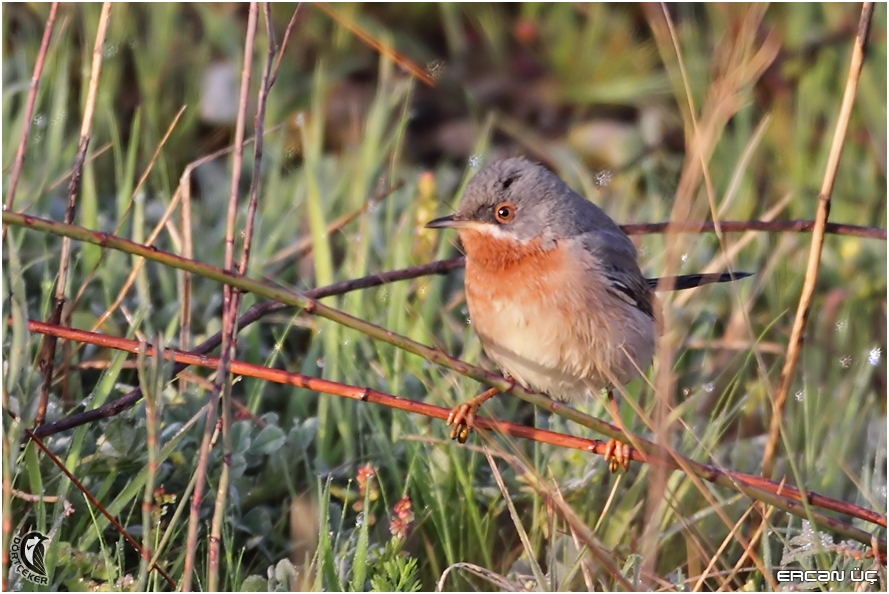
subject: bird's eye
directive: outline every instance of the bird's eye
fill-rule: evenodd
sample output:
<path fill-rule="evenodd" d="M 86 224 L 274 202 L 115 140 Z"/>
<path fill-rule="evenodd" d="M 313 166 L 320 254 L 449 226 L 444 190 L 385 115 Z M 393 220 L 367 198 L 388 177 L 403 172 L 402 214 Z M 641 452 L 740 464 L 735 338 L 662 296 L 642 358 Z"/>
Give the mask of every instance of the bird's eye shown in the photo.
<path fill-rule="evenodd" d="M 501 223 L 509 223 L 515 216 L 516 207 L 513 203 L 507 202 L 498 204 L 494 209 L 494 212 L 496 220 Z"/>

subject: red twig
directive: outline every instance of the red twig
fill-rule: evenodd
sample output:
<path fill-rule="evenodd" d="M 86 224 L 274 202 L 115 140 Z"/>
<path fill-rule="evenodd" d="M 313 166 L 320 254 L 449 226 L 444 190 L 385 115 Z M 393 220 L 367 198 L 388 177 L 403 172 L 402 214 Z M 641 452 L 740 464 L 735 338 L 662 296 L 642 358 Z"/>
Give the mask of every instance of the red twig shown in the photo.
<path fill-rule="evenodd" d="M 349 385 L 249 363 L 233 360 L 230 368 L 232 373 L 353 399 L 379 404 L 392 408 L 444 420 L 451 414 L 449 409 L 380 392 L 369 388 Z M 874 511 L 808 491 L 804 493 L 792 486 L 776 483 L 762 477 L 725 470 L 709 465 L 703 465 L 706 470 L 701 476 L 712 483 L 720 477 L 727 477 L 739 484 L 800 502 L 804 500 L 810 505 L 838 512 L 885 527 L 887 518 Z M 604 455 L 607 442 L 586 439 L 492 419 L 476 418 L 476 428 L 489 429 L 512 436 Z M 53 333 L 62 338 L 135 353 L 139 352 L 141 344 L 137 341 L 59 326 L 52 326 L 39 321 L 29 320 L 29 330 L 39 333 Z M 165 348 L 161 353 L 164 358 L 184 364 L 216 369 L 220 367 L 220 358 Z M 631 448 L 631 458 L 635 461 L 654 464 L 673 469 L 680 468 L 669 454 L 648 455 Z M 158 355 L 151 344 L 143 355 L 154 357 Z"/>

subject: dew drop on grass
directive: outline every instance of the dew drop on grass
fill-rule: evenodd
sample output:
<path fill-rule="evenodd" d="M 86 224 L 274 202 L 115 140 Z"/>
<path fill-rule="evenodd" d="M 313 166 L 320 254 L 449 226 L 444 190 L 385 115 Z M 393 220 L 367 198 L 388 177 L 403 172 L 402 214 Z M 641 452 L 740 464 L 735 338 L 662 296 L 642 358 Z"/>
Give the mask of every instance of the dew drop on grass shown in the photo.
<path fill-rule="evenodd" d="M 441 60 L 434 60 L 426 63 L 426 70 L 429 75 L 433 80 L 437 80 L 441 77 L 444 72 L 445 68 L 445 62 Z"/>
<path fill-rule="evenodd" d="M 356 527 L 359 528 L 363 525 L 364 521 L 364 513 L 362 512 L 356 515 Z"/>
<path fill-rule="evenodd" d="M 323 368 L 325 363 L 323 357 L 321 357 L 317 359 L 316 362 L 317 367 L 322 368 Z"/>
<path fill-rule="evenodd" d="M 687 253 L 685 255 L 684 253 L 681 257 L 682 262 L 687 262 L 689 257 Z"/>
<path fill-rule="evenodd" d="M 840 320 L 836 322 L 835 326 L 837 331 L 841 331 L 845 330 L 848 324 L 846 320 Z"/>
<path fill-rule="evenodd" d="M 349 340 L 347 339 L 342 342 L 342 346 L 348 346 L 349 342 Z"/>
<path fill-rule="evenodd" d="M 713 382 L 707 382 L 702 386 L 703 390 L 707 393 L 711 393 L 715 390 L 715 386 Z"/>
<path fill-rule="evenodd" d="M 47 118 L 46 118 L 45 114 L 39 113 L 32 119 L 32 123 L 34 126 L 42 128 L 46 126 L 46 122 Z"/>
<path fill-rule="evenodd" d="M 466 325 L 471 325 L 472 323 L 471 319 L 468 315 L 466 318 Z"/>
<path fill-rule="evenodd" d="M 853 359 L 852 359 L 851 355 L 843 355 L 840 359 L 840 364 L 843 369 L 846 369 L 850 367 L 852 363 Z"/>
<path fill-rule="evenodd" d="M 802 390 L 798 390 L 795 394 L 795 398 L 796 400 L 801 402 L 802 401 L 804 397 L 804 393 Z"/>
<path fill-rule="evenodd" d="M 481 157 L 475 154 L 470 156 L 469 161 L 469 165 L 471 169 L 476 170 L 480 168 L 481 162 Z"/>
<path fill-rule="evenodd" d="M 609 170 L 603 170 L 596 173 L 595 178 L 595 183 L 597 187 L 602 188 L 608 186 L 613 178 L 613 173 Z"/>
<path fill-rule="evenodd" d="M 869 352 L 868 357 L 868 361 L 869 365 L 874 366 L 879 365 L 881 358 L 881 347 L 873 347 Z"/>

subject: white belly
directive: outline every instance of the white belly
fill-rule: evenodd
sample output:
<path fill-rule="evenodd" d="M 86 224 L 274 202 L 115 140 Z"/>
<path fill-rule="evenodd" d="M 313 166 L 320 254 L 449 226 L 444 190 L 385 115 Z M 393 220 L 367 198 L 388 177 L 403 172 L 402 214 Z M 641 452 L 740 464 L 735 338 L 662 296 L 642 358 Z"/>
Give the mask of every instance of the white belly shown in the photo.
<path fill-rule="evenodd" d="M 486 353 L 502 370 L 522 384 L 560 400 L 575 400 L 611 384 L 628 382 L 648 366 L 653 355 L 655 342 L 653 321 L 643 313 L 617 299 L 614 305 L 622 312 L 621 319 L 607 318 L 599 312 L 588 311 L 586 315 L 573 317 L 561 314 L 565 309 L 562 294 L 555 292 L 533 300 L 518 293 L 492 300 L 485 307 L 484 315 L 477 315 L 478 307 L 468 293 L 467 300 L 473 325 L 480 337 Z"/>

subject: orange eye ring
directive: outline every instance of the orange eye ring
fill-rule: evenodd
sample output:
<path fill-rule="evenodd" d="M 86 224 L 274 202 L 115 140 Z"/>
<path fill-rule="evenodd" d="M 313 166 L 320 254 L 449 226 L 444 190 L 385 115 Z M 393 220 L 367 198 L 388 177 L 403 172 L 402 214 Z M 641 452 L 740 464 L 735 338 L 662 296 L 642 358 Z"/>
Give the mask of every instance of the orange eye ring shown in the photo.
<path fill-rule="evenodd" d="M 510 202 L 504 202 L 494 206 L 494 215 L 496 220 L 501 223 L 509 223 L 514 219 L 516 211 L 516 207 L 514 203 Z"/>

